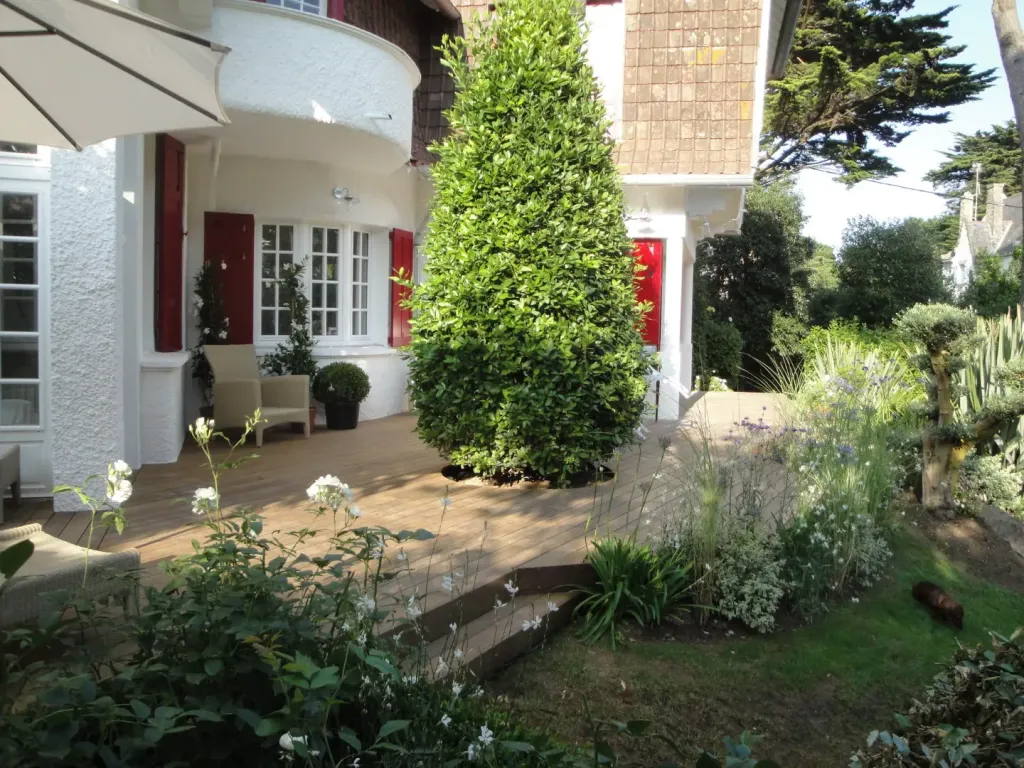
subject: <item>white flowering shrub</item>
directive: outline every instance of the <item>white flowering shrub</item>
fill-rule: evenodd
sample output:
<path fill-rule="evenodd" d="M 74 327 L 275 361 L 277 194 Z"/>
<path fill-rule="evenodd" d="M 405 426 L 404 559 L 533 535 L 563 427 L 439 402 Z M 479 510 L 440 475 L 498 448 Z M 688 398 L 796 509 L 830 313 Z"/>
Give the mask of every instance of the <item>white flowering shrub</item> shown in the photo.
<path fill-rule="evenodd" d="M 71 595 L 54 595 L 54 615 L 43 618 L 38 629 L 0 632 L 0 765 L 53 767 L 109 765 L 182 766 L 363 766 L 456 765 L 521 766 L 576 765 L 576 757 L 489 703 L 464 666 L 466 630 L 453 623 L 439 658 L 426 652 L 423 596 L 403 585 L 414 583 L 403 544 L 433 538 L 424 530 L 394 532 L 361 524 L 351 489 L 334 475 L 321 476 L 306 490 L 311 506 L 308 523 L 291 532 L 269 531 L 251 510 L 225 508 L 221 492 L 221 474 L 245 459 L 235 458 L 258 414 L 224 461 L 215 460 L 209 443 L 222 438 L 211 421 L 199 420 L 191 430 L 211 469 L 211 485 L 196 490 L 187 502 L 208 535 L 191 553 L 167 563 L 161 586 L 134 582 L 143 595 L 137 610 L 112 614 L 89 600 Z M 102 520 L 120 528 L 124 519 L 115 503 L 130 495 L 129 467 L 117 462 L 102 479 L 109 502 L 93 502 L 85 491 L 74 488 Z M 543 620 L 533 617 L 513 630 L 537 632 Z M 505 596 L 513 602 L 519 588 L 510 580 Z"/>
<path fill-rule="evenodd" d="M 969 510 L 981 505 L 990 504 L 1019 517 L 1024 517 L 1024 474 L 1005 464 L 1002 456 L 982 456 L 972 454 L 965 459 L 961 469 L 958 498 L 959 505 Z"/>
<path fill-rule="evenodd" d="M 719 547 L 713 579 L 714 606 L 726 618 L 740 620 L 749 628 L 762 633 L 769 632 L 775 628 L 775 619 L 786 591 L 783 576 L 783 563 L 776 538 L 766 533 L 760 525 L 735 527 Z"/>

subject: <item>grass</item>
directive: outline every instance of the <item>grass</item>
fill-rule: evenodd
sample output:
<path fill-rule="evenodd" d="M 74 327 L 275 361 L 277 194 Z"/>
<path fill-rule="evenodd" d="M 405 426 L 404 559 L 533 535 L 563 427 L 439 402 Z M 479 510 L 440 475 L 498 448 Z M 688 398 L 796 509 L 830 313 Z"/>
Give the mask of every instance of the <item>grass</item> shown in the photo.
<path fill-rule="evenodd" d="M 637 636 L 614 654 L 605 644 L 585 645 L 566 632 L 540 652 L 506 671 L 491 687 L 507 694 L 528 719 L 552 729 L 561 738 L 584 742 L 586 735 L 583 714 L 584 697 L 595 715 L 619 720 L 646 719 L 681 744 L 717 747 L 723 737 L 748 729 L 765 735 L 757 756 L 773 758 L 785 768 L 845 766 L 849 755 L 871 729 L 892 726 L 892 712 L 903 709 L 928 682 L 959 642 L 970 644 L 988 641 L 988 629 L 1008 633 L 1024 620 L 1024 596 L 976 578 L 950 559 L 925 535 L 909 526 L 894 547 L 897 557 L 889 576 L 855 603 L 850 599 L 813 624 L 765 636 L 674 638 Z M 965 605 L 965 627 L 961 632 L 935 622 L 910 597 L 911 586 L 922 579 L 941 583 Z M 651 765 L 670 756 L 653 740 L 617 743 L 617 749 L 638 765 Z"/>

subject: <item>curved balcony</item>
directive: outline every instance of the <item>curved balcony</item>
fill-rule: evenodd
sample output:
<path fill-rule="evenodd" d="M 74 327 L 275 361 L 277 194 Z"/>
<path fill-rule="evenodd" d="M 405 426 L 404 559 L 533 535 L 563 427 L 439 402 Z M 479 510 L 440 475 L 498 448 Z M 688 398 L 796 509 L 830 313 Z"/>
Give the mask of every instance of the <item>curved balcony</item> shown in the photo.
<path fill-rule="evenodd" d="M 214 0 L 211 22 L 211 38 L 232 48 L 220 69 L 220 94 L 233 122 L 222 131 L 225 153 L 309 160 L 379 172 L 394 171 L 410 158 L 413 114 L 413 92 L 421 79 L 417 66 L 404 51 L 387 41 L 348 24 L 248 0 Z"/>

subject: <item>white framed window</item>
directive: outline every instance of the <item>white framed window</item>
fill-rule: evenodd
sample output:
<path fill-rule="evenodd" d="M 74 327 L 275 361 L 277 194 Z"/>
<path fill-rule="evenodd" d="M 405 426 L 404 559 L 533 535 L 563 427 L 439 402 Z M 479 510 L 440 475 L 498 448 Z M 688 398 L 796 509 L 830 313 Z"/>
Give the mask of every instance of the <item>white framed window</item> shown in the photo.
<path fill-rule="evenodd" d="M 316 15 L 325 15 L 325 7 L 328 0 L 265 0 L 266 4 L 292 10 L 299 11 Z"/>
<path fill-rule="evenodd" d="M 295 226 L 291 224 L 281 224 L 265 223 L 260 228 L 260 254 L 259 321 L 260 335 L 267 337 L 287 336 L 291 323 L 290 313 L 278 281 L 283 275 L 283 270 L 295 261 Z"/>
<path fill-rule="evenodd" d="M 255 334 L 257 342 L 277 343 L 290 332 L 291 317 L 278 283 L 283 274 L 282 270 L 290 264 L 305 263 L 302 278 L 310 305 L 310 332 L 325 347 L 372 343 L 380 329 L 370 314 L 384 298 L 380 290 L 386 278 L 380 274 L 381 265 L 374 262 L 374 251 L 380 235 L 367 227 L 339 225 L 313 222 L 288 222 L 265 220 L 257 222 L 255 292 Z"/>
<path fill-rule="evenodd" d="M 367 337 L 369 332 L 369 275 L 370 253 L 370 233 L 353 229 L 352 234 L 351 274 L 351 327 L 350 332 L 352 337 Z"/>
<path fill-rule="evenodd" d="M 39 252 L 40 248 L 40 199 L 38 194 L 0 190 L 0 428 L 37 428 L 41 425 L 40 306 Z"/>
<path fill-rule="evenodd" d="M 340 331 L 339 327 L 342 279 L 341 272 L 341 245 L 344 232 L 340 227 L 325 227 L 313 226 L 311 230 L 310 281 L 311 333 L 315 336 L 337 337 Z"/>

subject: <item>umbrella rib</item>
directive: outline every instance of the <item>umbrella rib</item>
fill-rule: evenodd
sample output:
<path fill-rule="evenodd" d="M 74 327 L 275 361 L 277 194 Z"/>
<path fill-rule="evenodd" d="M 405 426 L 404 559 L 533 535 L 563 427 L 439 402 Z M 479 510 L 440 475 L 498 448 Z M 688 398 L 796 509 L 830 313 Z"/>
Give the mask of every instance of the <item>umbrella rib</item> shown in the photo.
<path fill-rule="evenodd" d="M 0 74 L 56 129 L 75 149 L 81 151 L 82 148 L 72 137 L 22 86 L 0 65 Z"/>
<path fill-rule="evenodd" d="M 42 27 L 53 31 L 55 35 L 95 56 L 110 65 L 135 78 L 193 110 L 219 124 L 223 123 L 216 115 L 112 58 L 83 42 L 48 24 L 21 8 L 11 5 L 9 0 L 0 0 L 0 4 L 10 8 L 17 13 Z M 203 46 L 213 48 L 213 44 L 200 38 L 196 38 L 181 31 L 177 32 L 161 25 L 147 24 L 131 15 L 117 13 L 120 17 L 193 42 L 199 41 Z M 103 6 L 95 4 L 90 0 L 78 0 L 90 7 L 103 10 Z"/>
<path fill-rule="evenodd" d="M 14 31 L 0 31 L 0 38 L 17 37 L 22 37 L 45 36 L 54 34 L 53 32 L 47 29 L 48 30 L 36 30 Z"/>
<path fill-rule="evenodd" d="M 110 7 L 107 3 L 94 0 L 76 0 L 80 3 L 96 10 L 110 14 L 155 30 L 219 52 L 227 52 L 226 47 L 168 24 L 146 18 L 141 14 L 129 13 L 124 9 L 117 7 Z"/>

